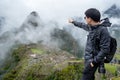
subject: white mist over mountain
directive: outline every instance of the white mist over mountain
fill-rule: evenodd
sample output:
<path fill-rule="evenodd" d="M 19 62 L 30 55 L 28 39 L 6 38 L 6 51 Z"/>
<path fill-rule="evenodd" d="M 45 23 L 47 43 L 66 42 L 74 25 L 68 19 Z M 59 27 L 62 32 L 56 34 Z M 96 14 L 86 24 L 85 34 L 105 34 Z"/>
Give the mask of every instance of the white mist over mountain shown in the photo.
<path fill-rule="evenodd" d="M 116 3 L 116 4 L 120 3 L 120 1 L 118 0 L 117 1 L 111 0 L 110 1 L 106 0 L 96 0 L 98 1 L 94 0 L 1 0 L 0 4 L 0 8 L 1 12 L 0 15 L 6 17 L 7 19 L 9 24 L 13 27 L 17 27 L 16 24 L 17 23 L 19 27 L 29 13 L 32 11 L 37 11 L 44 20 L 44 21 L 53 20 L 59 21 L 60 23 L 62 22 L 64 24 L 67 18 L 74 16 L 84 16 L 84 11 L 89 8 L 94 7 L 98 9 L 103 12 L 105 10 L 113 4 Z"/>
<path fill-rule="evenodd" d="M 67 22 L 67 20 L 68 18 L 77 16 L 80 17 L 84 17 L 84 11 L 89 8 L 96 8 L 100 10 L 102 14 L 106 10 L 114 4 L 118 5 L 119 7 L 120 0 L 114 1 L 116 0 L 1 0 L 0 3 L 0 20 L 2 16 L 4 18 L 0 23 L 0 24 L 3 23 L 5 24 L 0 25 L 0 47 L 0 59 L 4 59 L 4 58 L 11 48 L 13 46 L 18 43 L 35 43 L 42 40 L 42 41 L 46 41 L 44 42 L 49 43 L 50 38 L 49 40 L 50 32 L 54 29 L 52 28 L 58 27 L 62 29 L 65 26 L 72 25 Z M 45 28 L 41 28 L 40 26 L 42 25 L 38 25 L 39 27 L 37 28 L 31 28 L 29 25 L 29 28 L 24 28 L 24 30 L 20 32 L 18 31 L 17 33 L 17 31 L 21 26 L 26 18 L 32 11 L 36 11 L 39 15 L 41 20 L 38 20 L 38 23 L 42 21 L 43 21 L 44 27 Z M 81 39 L 82 43 L 86 44 L 85 43 L 86 38 L 84 34 L 84 33 L 86 34 L 87 33 L 81 30 L 82 29 L 75 28 L 71 26 L 70 28 L 72 32 L 71 32 L 75 37 L 77 39 Z M 54 25 L 54 21 L 58 23 L 55 24 Z M 51 22 L 52 20 L 53 22 L 53 23 Z M 55 25 L 57 24 L 57 26 Z"/>

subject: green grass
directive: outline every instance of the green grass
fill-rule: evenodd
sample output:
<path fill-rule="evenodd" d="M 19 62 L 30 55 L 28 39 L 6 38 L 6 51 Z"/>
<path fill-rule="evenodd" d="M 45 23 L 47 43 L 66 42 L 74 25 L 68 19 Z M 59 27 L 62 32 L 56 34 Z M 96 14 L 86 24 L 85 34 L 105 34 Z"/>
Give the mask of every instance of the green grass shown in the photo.
<path fill-rule="evenodd" d="M 41 54 L 45 52 L 44 51 L 40 49 L 32 48 L 34 49 L 31 49 L 32 52 L 37 54 Z"/>
<path fill-rule="evenodd" d="M 120 54 L 116 54 L 115 57 L 116 59 L 120 60 Z"/>
<path fill-rule="evenodd" d="M 113 80 L 120 80 L 120 77 L 116 78 L 111 79 Z"/>
<path fill-rule="evenodd" d="M 83 68 L 83 64 L 78 64 L 80 65 L 77 64 L 75 65 L 70 65 L 62 70 L 58 71 L 55 72 L 46 78 L 46 80 L 80 80 L 82 75 Z"/>
<path fill-rule="evenodd" d="M 117 65 L 111 64 L 105 64 L 106 70 L 113 74 L 115 74 L 115 73 L 117 69 Z"/>

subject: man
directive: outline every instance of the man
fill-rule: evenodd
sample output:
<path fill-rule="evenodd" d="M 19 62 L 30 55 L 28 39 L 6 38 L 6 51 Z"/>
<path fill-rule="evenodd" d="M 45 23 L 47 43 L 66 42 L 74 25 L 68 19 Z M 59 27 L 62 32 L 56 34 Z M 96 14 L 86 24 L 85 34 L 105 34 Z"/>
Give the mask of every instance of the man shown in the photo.
<path fill-rule="evenodd" d="M 100 22 L 101 15 L 100 12 L 96 9 L 95 8 L 91 8 L 89 9 L 85 12 L 85 16 L 84 18 L 87 24 L 80 22 L 74 21 L 73 19 L 69 19 L 69 23 L 71 23 L 80 28 L 82 28 L 90 33 L 89 34 L 87 37 L 87 41 L 86 45 L 84 58 L 85 60 L 85 67 L 83 73 L 82 80 L 95 80 L 95 71 L 98 69 L 96 68 L 100 68 L 97 70 L 101 73 L 105 73 L 104 65 L 104 61 L 105 55 L 109 52 L 110 48 L 109 49 L 110 43 L 110 38 L 109 33 L 107 29 L 107 27 L 103 27 L 108 25 L 104 24 L 104 21 L 103 24 Z M 98 37 L 99 37 L 97 42 L 98 43 L 94 45 L 94 43 L 97 38 Z M 97 33 L 97 32 L 101 33 L 95 37 L 95 36 Z M 110 22 L 106 23 L 109 24 L 109 23 Z"/>

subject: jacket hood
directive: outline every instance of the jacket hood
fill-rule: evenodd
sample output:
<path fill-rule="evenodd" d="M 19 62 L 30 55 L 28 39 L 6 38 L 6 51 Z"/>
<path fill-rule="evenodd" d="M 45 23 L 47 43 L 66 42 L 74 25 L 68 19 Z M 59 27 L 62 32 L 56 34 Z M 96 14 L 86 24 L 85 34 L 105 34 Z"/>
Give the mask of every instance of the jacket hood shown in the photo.
<path fill-rule="evenodd" d="M 112 23 L 110 23 L 109 18 L 105 18 L 101 20 L 101 24 L 99 25 L 106 27 L 110 27 Z"/>

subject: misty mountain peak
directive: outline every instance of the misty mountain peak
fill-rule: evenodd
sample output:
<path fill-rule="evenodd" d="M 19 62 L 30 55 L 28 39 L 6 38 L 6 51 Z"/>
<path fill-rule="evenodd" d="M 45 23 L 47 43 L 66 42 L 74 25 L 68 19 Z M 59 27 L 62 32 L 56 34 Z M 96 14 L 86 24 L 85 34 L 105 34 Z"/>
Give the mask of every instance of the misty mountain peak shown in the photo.
<path fill-rule="evenodd" d="M 32 28 L 39 27 L 43 27 L 44 24 L 41 19 L 39 15 L 36 11 L 34 11 L 32 12 L 28 15 L 26 19 L 23 23 L 21 27 L 21 30 L 24 30 L 24 28 L 29 28 L 34 27 Z"/>
<path fill-rule="evenodd" d="M 114 4 L 115 5 L 113 5 L 104 12 L 104 14 L 108 15 L 110 17 L 120 18 L 120 8 Z"/>
<path fill-rule="evenodd" d="M 39 17 L 38 13 L 35 11 L 34 11 L 29 14 L 35 17 Z"/>

